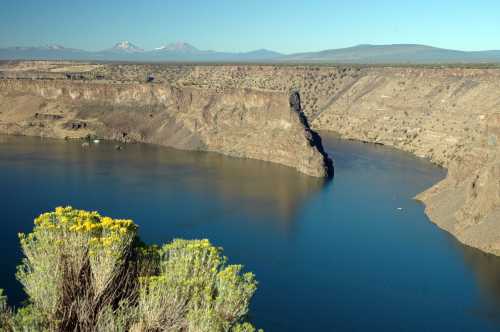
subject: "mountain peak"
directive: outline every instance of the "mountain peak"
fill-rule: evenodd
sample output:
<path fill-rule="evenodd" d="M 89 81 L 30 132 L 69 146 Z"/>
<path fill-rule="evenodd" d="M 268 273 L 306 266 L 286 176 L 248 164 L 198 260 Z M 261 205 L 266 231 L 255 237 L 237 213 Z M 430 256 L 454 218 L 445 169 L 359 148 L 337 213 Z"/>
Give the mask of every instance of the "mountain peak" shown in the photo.
<path fill-rule="evenodd" d="M 45 48 L 49 50 L 62 50 L 67 49 L 63 46 L 58 44 L 49 44 L 44 47 Z"/>
<path fill-rule="evenodd" d="M 221 62 L 275 62 L 292 63 L 315 62 L 353 64 L 447 64 L 458 63 L 500 63 L 500 51 L 476 51 L 472 52 L 446 49 L 418 44 L 363 44 L 337 49 L 330 49 L 314 52 L 295 53 L 286 55 L 266 49 L 260 49 L 247 52 L 222 52 L 207 50 L 199 50 L 190 44 L 182 41 L 171 43 L 153 50 L 144 50 L 126 40 L 116 43 L 113 47 L 99 51 L 88 51 L 80 49 L 69 48 L 56 44 L 50 44 L 42 46 L 25 46 L 0 48 L 0 60 L 29 59 L 59 60 L 63 59 L 72 60 L 99 60 L 120 61 L 124 60 L 139 61 L 166 61 Z"/>
<path fill-rule="evenodd" d="M 133 53 L 139 52 L 143 52 L 144 50 L 141 48 L 128 41 L 122 41 L 117 43 L 113 46 L 112 50 L 119 51 L 123 51 Z"/>
<path fill-rule="evenodd" d="M 167 44 L 158 48 L 154 50 L 160 51 L 164 51 L 183 52 L 197 52 L 198 50 L 197 48 L 190 44 L 185 42 L 178 41 L 178 42 Z"/>

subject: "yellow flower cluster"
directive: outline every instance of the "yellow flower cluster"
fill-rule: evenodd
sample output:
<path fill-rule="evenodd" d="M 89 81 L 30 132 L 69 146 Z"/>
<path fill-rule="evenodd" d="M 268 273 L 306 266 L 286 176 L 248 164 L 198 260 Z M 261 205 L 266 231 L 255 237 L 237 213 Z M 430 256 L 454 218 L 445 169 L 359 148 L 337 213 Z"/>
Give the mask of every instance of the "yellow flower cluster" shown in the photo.
<path fill-rule="evenodd" d="M 68 206 L 69 207 L 57 207 L 54 212 L 44 213 L 35 219 L 35 224 L 38 228 L 45 229 L 52 229 L 54 228 L 67 230 L 75 232 L 100 233 L 111 233 L 126 234 L 137 229 L 137 227 L 132 220 L 120 219 L 113 219 L 109 217 L 101 216 L 98 212 L 94 211 L 91 212 L 87 211 L 74 209 Z"/>
<path fill-rule="evenodd" d="M 164 246 L 164 251 L 175 250 L 186 250 L 190 252 L 198 252 L 207 251 L 213 254 L 218 254 L 221 249 L 213 246 L 208 239 L 194 240 L 174 239 L 173 242 Z"/>
<path fill-rule="evenodd" d="M 98 212 L 79 210 L 69 207 L 58 207 L 52 212 L 44 213 L 35 219 L 35 231 L 60 231 L 64 233 L 69 232 L 90 236 L 90 244 L 96 247 L 110 247 L 115 243 L 119 243 L 127 236 L 134 236 L 136 232 L 137 227 L 132 220 L 120 219 L 113 219 L 109 217 L 101 216 Z"/>
<path fill-rule="evenodd" d="M 95 237 L 91 238 L 90 242 L 91 248 L 98 249 L 96 250 L 103 249 L 112 249 L 113 244 L 118 244 L 123 242 L 123 238 L 119 236 L 119 235 L 115 233 L 116 234 L 111 234 L 107 236 L 97 237 Z"/>

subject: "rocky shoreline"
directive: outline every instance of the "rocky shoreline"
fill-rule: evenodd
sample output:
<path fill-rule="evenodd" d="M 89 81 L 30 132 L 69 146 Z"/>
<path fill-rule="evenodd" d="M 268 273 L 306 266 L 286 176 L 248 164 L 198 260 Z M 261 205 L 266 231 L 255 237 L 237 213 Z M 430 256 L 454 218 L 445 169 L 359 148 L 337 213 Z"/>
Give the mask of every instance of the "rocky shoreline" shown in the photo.
<path fill-rule="evenodd" d="M 426 205 L 425 211 L 430 220 L 465 244 L 496 255 L 500 254 L 500 70 L 454 69 L 376 68 L 368 71 L 326 107 L 319 112 L 312 123 L 314 129 L 336 131 L 341 137 L 391 146 L 430 160 L 448 170 L 446 178 L 416 197 Z"/>
<path fill-rule="evenodd" d="M 10 73 L 15 73 L 16 79 L 0 80 L 1 101 L 0 128 L 2 132 L 64 136 L 69 131 L 59 132 L 25 126 L 20 130 L 16 126 L 33 120 L 19 119 L 24 110 L 43 106 L 43 119 L 58 110 L 67 109 L 74 119 L 85 121 L 99 134 L 103 128 L 120 128 L 107 136 L 116 139 L 123 135 L 124 118 L 133 139 L 156 143 L 166 140 L 171 147 L 211 150 L 234 156 L 254 158 L 276 162 L 293 167 L 306 174 L 320 176 L 327 175 L 328 163 L 314 130 L 325 130 L 339 133 L 341 137 L 392 146 L 429 160 L 448 169 L 447 177 L 416 197 L 426 204 L 426 212 L 432 221 L 468 245 L 500 256 L 500 69 L 389 67 L 242 65 L 216 65 L 111 64 L 90 66 L 93 76 L 103 77 L 103 81 L 64 82 L 58 63 L 42 63 L 44 69 L 54 81 L 45 81 L 49 88 L 42 88 L 40 79 L 27 80 L 40 64 L 19 62 L 2 66 L 3 76 L 8 78 Z M 171 117 L 176 121 L 168 121 L 172 135 L 142 135 L 152 127 L 157 134 L 156 120 L 147 121 L 147 126 L 137 128 L 136 123 L 143 123 L 137 114 L 146 117 L 150 114 L 163 114 L 162 122 Z M 94 98 L 114 101 L 112 116 L 98 115 L 103 106 L 92 109 Z M 137 105 L 137 98 L 149 101 L 132 118 L 125 105 Z M 299 91 L 302 100 L 299 113 L 288 98 L 291 91 Z M 156 83 L 152 85 L 141 83 L 149 72 L 154 72 Z M 64 86 L 86 86 L 81 94 Z M 85 101 L 85 109 L 75 106 L 75 101 Z M 160 112 L 157 108 L 168 107 L 176 111 Z M 172 104 L 160 100 L 171 100 L 172 95 L 177 102 Z M 196 113 L 195 108 L 212 111 Z M 66 97 L 53 97 L 55 92 Z M 11 128 L 5 125 L 6 121 L 11 121 Z M 22 96 L 31 91 L 31 97 Z"/>
<path fill-rule="evenodd" d="M 61 138 L 82 138 L 89 135 L 126 142 L 141 142 L 162 145 L 185 150 L 199 150 L 216 152 L 234 157 L 260 159 L 292 167 L 305 174 L 317 177 L 330 177 L 333 171 L 330 159 L 325 154 L 313 131 L 302 120 L 301 109 L 294 109 L 289 103 L 288 96 L 279 92 L 267 92 L 248 89 L 235 89 L 221 93 L 208 89 L 174 87 L 163 84 L 103 84 L 92 82 L 73 82 L 38 80 L 0 80 L 0 133 Z"/>

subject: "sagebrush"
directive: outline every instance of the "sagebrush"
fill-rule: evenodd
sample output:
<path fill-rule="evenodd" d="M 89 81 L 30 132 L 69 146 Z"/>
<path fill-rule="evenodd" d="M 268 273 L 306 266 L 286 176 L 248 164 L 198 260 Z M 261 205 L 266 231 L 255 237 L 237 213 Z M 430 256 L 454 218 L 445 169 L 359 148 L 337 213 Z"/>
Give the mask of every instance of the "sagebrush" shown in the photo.
<path fill-rule="evenodd" d="M 251 299 L 258 286 L 253 273 L 242 273 L 242 265 L 229 265 L 220 248 L 215 247 L 207 240 L 176 240 L 163 246 L 152 246 L 142 243 L 138 236 L 136 224 L 130 220 L 114 219 L 92 212 L 65 207 L 59 207 L 52 212 L 45 213 L 36 218 L 32 233 L 19 235 L 24 258 L 18 269 L 17 278 L 22 284 L 27 295 L 27 303 L 15 311 L 8 307 L 6 298 L 0 290 L 0 330 L 5 331 L 234 331 L 242 332 L 255 331 L 254 327 L 246 321 Z"/>

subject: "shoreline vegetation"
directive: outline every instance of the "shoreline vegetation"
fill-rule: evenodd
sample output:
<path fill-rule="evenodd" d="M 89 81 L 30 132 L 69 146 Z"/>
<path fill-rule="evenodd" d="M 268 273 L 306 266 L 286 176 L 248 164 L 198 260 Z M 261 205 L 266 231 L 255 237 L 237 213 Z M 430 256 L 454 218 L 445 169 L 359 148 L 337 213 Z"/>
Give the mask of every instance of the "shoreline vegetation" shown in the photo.
<path fill-rule="evenodd" d="M 4 293 L 0 289 L 0 331 L 201 331 L 218 331 L 251 332 L 257 330 L 247 321 L 250 302 L 257 288 L 257 281 L 251 272 L 242 273 L 242 265 L 229 265 L 226 257 L 222 255 L 222 249 L 214 246 L 207 240 L 188 240 L 176 239 L 162 246 L 147 245 L 138 238 L 137 226 L 132 220 L 114 219 L 92 212 L 66 207 L 57 207 L 55 211 L 44 213 L 35 219 L 33 231 L 28 234 L 19 234 L 20 242 L 24 257 L 15 275 L 28 295 L 25 304 L 15 310 L 9 307 Z"/>

